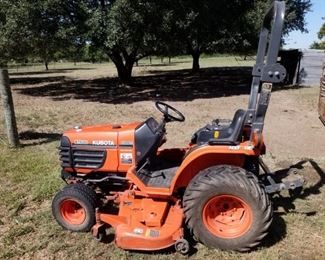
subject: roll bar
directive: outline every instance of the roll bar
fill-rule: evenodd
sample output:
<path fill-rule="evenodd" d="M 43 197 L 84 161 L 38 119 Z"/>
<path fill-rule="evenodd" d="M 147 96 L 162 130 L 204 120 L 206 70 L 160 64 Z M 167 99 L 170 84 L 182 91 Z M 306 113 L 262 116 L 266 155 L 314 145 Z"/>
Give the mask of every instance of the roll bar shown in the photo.
<path fill-rule="evenodd" d="M 286 71 L 284 67 L 277 62 L 278 53 L 280 46 L 285 10 L 285 3 L 282 1 L 274 1 L 264 17 L 259 37 L 259 41 L 256 59 L 256 63 L 253 68 L 252 75 L 253 76 L 248 106 L 248 113 L 246 119 L 246 124 L 251 125 L 258 120 L 261 126 L 257 128 L 262 131 L 267 106 L 263 108 L 264 113 L 259 113 L 259 117 L 257 120 L 256 116 L 258 108 L 257 103 L 260 91 L 261 83 L 278 83 L 284 80 L 286 75 Z M 269 96 L 265 99 L 269 101 Z M 261 99 L 261 94 L 259 99 Z"/>
<path fill-rule="evenodd" d="M 260 35 L 260 41 L 261 45 L 263 45 L 265 50 L 267 43 L 267 38 L 263 38 L 271 32 L 269 46 L 267 55 L 266 64 L 272 64 L 276 63 L 279 49 L 280 45 L 283 25 L 284 20 L 285 8 L 285 3 L 281 1 L 274 1 L 273 5 L 270 8 L 265 16 L 263 21 L 263 25 L 261 33 L 262 37 Z M 265 56 L 263 52 L 261 54 L 257 54 L 261 56 Z M 263 60 L 256 60 L 261 62 Z M 273 21 L 273 26 L 271 25 Z"/>

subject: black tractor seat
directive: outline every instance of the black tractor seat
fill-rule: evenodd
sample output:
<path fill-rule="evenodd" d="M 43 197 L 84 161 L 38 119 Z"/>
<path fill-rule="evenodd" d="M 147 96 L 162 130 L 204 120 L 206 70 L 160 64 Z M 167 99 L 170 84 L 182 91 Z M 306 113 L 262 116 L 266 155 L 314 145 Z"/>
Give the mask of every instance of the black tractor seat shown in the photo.
<path fill-rule="evenodd" d="M 137 169 L 141 168 L 141 167 L 146 161 L 155 156 L 164 136 L 164 129 L 160 129 L 159 124 L 154 118 L 151 117 L 144 122 L 135 129 L 135 141 L 136 155 Z"/>
<path fill-rule="evenodd" d="M 192 143 L 199 145 L 205 144 L 207 143 L 211 145 L 237 145 L 241 140 L 242 133 L 244 126 L 246 115 L 246 111 L 239 108 L 236 112 L 231 123 L 227 125 L 219 124 L 219 121 L 217 120 L 211 124 L 209 124 L 199 130 L 193 135 L 192 139 Z"/>

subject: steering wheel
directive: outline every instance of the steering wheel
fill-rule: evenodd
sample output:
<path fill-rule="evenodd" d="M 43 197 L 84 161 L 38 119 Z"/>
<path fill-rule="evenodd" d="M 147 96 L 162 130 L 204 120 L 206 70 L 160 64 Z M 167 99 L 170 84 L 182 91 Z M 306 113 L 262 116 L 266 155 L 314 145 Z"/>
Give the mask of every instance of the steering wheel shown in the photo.
<path fill-rule="evenodd" d="M 165 103 L 160 101 L 156 101 L 155 104 L 156 108 L 163 114 L 166 121 L 167 122 L 176 121 L 181 122 L 185 121 L 185 116 L 179 111 L 175 108 Z M 171 114 L 169 111 L 169 110 L 172 112 Z M 173 112 L 174 114 L 174 115 L 172 114 Z"/>

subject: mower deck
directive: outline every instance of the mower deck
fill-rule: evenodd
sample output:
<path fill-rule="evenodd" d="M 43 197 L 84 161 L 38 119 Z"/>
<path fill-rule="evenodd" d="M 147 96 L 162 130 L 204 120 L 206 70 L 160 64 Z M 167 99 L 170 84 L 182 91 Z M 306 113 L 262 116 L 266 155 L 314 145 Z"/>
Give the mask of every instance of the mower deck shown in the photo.
<path fill-rule="evenodd" d="M 92 228 L 92 232 L 95 237 L 99 237 L 100 234 L 104 225 L 112 226 L 115 230 L 115 241 L 118 246 L 124 249 L 143 250 L 147 251 L 152 250 L 159 250 L 174 245 L 176 241 L 183 238 L 183 231 L 182 227 L 183 219 L 183 210 L 181 207 L 179 202 L 173 205 L 166 201 L 162 200 L 156 200 L 149 198 L 138 197 L 131 191 L 124 191 L 120 196 L 119 213 L 118 215 L 110 214 L 97 210 L 96 217 L 96 225 Z"/>

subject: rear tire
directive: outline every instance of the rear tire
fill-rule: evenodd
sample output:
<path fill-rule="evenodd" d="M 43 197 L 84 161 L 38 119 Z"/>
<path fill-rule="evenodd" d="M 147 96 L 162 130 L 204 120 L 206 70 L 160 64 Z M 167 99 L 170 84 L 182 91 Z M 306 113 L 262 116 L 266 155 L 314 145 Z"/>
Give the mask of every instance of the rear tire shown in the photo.
<path fill-rule="evenodd" d="M 194 177 L 188 186 L 184 195 L 183 204 L 187 226 L 196 239 L 207 246 L 227 250 L 247 251 L 259 244 L 266 235 L 268 229 L 272 222 L 273 210 L 270 200 L 263 187 L 259 185 L 257 177 L 243 169 L 238 167 L 222 165 L 224 166 L 214 166 L 201 171 L 198 175 Z"/>
<path fill-rule="evenodd" d="M 94 199 L 91 194 L 85 190 L 79 188 L 75 185 L 68 186 L 63 189 L 56 194 L 52 202 L 52 213 L 57 222 L 64 228 L 71 231 L 80 232 L 85 232 L 90 230 L 95 223 L 95 211 L 96 203 Z"/>

